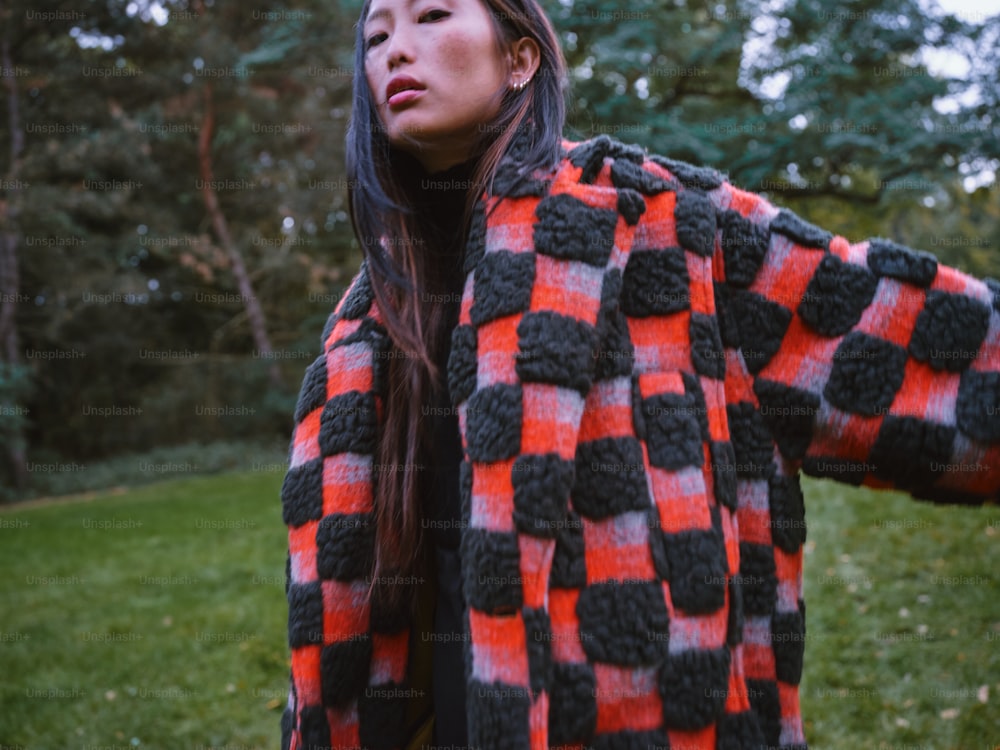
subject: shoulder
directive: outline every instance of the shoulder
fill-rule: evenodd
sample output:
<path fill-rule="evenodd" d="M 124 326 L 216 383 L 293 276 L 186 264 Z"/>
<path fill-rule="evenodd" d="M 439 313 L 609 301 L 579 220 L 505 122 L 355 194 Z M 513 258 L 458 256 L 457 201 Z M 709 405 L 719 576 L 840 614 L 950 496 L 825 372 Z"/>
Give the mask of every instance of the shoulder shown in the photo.
<path fill-rule="evenodd" d="M 731 187 L 722 173 L 709 167 L 699 166 L 648 151 L 640 146 L 622 142 L 603 134 L 579 143 L 564 139 L 562 160 L 554 182 L 577 183 L 572 192 L 585 200 L 588 193 L 596 197 L 604 193 L 606 201 L 613 197 L 617 209 L 628 225 L 635 225 L 645 216 L 645 222 L 672 220 L 676 209 L 683 215 L 688 213 L 709 214 L 728 208 L 731 201 Z"/>
<path fill-rule="evenodd" d="M 645 194 L 690 189 L 709 191 L 722 187 L 726 182 L 725 175 L 712 168 L 693 165 L 686 162 L 647 152 L 642 146 L 625 143 L 604 134 L 579 142 L 563 140 L 564 162 L 580 170 L 579 182 L 587 184 L 598 184 L 605 182 L 617 188 L 633 189 Z"/>
<path fill-rule="evenodd" d="M 640 146 L 624 144 L 605 134 L 582 142 L 564 141 L 564 164 L 580 170 L 579 182 L 614 188 L 627 199 L 618 201 L 620 205 L 628 204 L 627 191 L 637 194 L 655 217 L 660 218 L 664 211 L 676 211 L 678 223 L 706 226 L 710 235 L 717 226 L 725 237 L 736 235 L 729 244 L 737 246 L 748 242 L 743 236 L 751 225 L 767 232 L 775 232 L 805 247 L 828 248 L 831 234 L 815 226 L 788 210 L 774 205 L 762 195 L 741 189 L 730 182 L 725 174 L 711 167 L 700 166 L 647 151 Z M 711 243 L 706 236 L 706 252 Z"/>
<path fill-rule="evenodd" d="M 732 202 L 732 190 L 724 175 L 712 168 L 698 166 L 657 154 L 651 154 L 638 145 L 625 144 L 607 135 L 601 135 L 582 142 L 564 141 L 562 159 L 552 183 L 553 192 L 569 191 L 584 202 L 604 205 L 617 210 L 627 225 L 659 231 L 676 221 L 681 234 L 686 234 L 689 224 L 700 237 L 696 244 L 700 254 L 710 254 L 716 223 L 716 214 L 729 208 Z"/>
<path fill-rule="evenodd" d="M 616 191 L 620 195 L 624 194 L 623 212 L 629 214 L 629 205 L 638 205 L 644 197 L 689 191 L 726 193 L 729 187 L 724 175 L 715 169 L 695 165 L 658 154 L 648 153 L 642 146 L 624 143 L 605 134 L 582 141 L 563 139 L 558 160 L 552 167 L 527 174 L 520 167 L 515 153 L 508 153 L 498 165 L 489 194 L 510 198 L 532 197 L 539 201 L 554 193 L 571 192 L 586 203 L 590 199 L 600 202 Z"/>

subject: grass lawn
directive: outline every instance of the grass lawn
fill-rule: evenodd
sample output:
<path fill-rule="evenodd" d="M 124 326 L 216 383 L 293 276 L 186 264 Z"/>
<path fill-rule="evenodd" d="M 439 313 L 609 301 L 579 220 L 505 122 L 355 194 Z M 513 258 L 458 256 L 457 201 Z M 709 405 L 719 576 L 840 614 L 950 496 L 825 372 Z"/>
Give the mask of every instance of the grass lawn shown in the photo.
<path fill-rule="evenodd" d="M 0 564 L 5 573 L 0 593 L 3 639 L 0 661 L 0 746 L 26 748 L 186 748 L 277 748 L 279 719 L 287 684 L 284 581 L 285 537 L 278 500 L 281 474 L 252 473 L 163 482 L 92 500 L 4 510 L 0 515 Z"/>
<path fill-rule="evenodd" d="M 1000 742 L 1000 507 L 974 508 L 930 505 L 899 494 L 849 489 L 835 483 L 810 481 L 804 485 L 808 526 L 804 583 L 807 606 L 805 671 L 801 687 L 802 711 L 811 747 L 884 750 L 994 750 Z"/>
<path fill-rule="evenodd" d="M 0 591 L 0 748 L 162 748 L 247 750 L 278 747 L 278 722 L 286 691 L 285 601 L 283 591 L 285 540 L 278 498 L 281 474 L 253 473 L 171 481 L 86 500 L 6 508 L 0 512 L 0 564 L 5 573 Z M 1000 509 L 937 508 L 896 495 L 849 490 L 831 483 L 809 483 L 806 488 L 809 535 L 806 557 L 808 618 L 802 699 L 807 735 L 814 750 L 992 749 L 1000 740 L 1000 590 L 997 579 Z"/>

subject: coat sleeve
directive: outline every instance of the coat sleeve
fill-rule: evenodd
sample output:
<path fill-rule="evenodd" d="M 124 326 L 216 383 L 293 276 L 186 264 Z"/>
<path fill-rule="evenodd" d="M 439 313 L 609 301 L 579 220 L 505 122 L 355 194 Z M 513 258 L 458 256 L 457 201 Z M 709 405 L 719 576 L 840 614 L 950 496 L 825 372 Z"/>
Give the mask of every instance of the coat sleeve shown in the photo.
<path fill-rule="evenodd" d="M 903 490 L 919 498 L 952 503 L 995 502 L 1000 492 L 1000 284 L 982 281 L 939 264 L 933 256 L 880 238 L 851 244 L 754 195 L 724 184 L 711 192 L 719 223 L 714 261 L 724 344 L 741 351 L 761 422 L 771 434 L 783 459 L 813 476 L 827 477 L 850 483 Z"/>
<path fill-rule="evenodd" d="M 360 745 L 355 695 L 365 679 L 372 648 L 368 624 L 369 612 L 356 579 L 367 572 L 364 553 L 371 500 L 370 484 L 358 480 L 364 473 L 366 423 L 374 419 L 371 401 L 372 379 L 369 350 L 361 340 L 359 327 L 370 302 L 364 269 L 355 278 L 327 322 L 322 336 L 323 352 L 306 370 L 295 411 L 288 470 L 281 489 L 282 515 L 288 530 L 286 593 L 288 604 L 288 643 L 291 655 L 289 696 L 281 721 L 281 750 L 304 750 L 337 744 L 347 747 Z M 337 533 L 339 546 L 354 544 L 355 559 L 324 559 L 319 549 Z M 352 430 L 336 433 L 339 423 L 348 423 Z M 334 346 L 347 340 L 355 346 Z M 338 421 L 337 414 L 350 415 Z"/>

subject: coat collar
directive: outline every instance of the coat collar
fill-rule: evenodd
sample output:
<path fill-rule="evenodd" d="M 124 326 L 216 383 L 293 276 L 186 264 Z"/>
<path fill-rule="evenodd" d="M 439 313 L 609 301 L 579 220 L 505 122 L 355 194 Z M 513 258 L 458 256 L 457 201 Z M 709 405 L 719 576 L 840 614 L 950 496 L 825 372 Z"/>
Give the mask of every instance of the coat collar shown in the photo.
<path fill-rule="evenodd" d="M 461 310 L 447 369 L 452 402 L 456 407 L 477 392 L 500 382 L 517 388 L 525 382 L 548 382 L 585 394 L 591 380 L 596 331 L 607 267 L 625 268 L 624 247 L 645 208 L 641 194 L 673 189 L 640 168 L 645 152 L 602 135 L 584 143 L 563 142 L 559 160 L 552 168 L 525 175 L 519 163 L 531 133 L 523 131 L 498 165 L 492 187 L 480 196 L 473 211 L 465 245 Z M 357 320 L 339 336 L 331 326 L 324 337 L 328 348 L 362 337 L 374 348 L 377 384 L 382 381 L 379 365 L 388 362 L 391 342 L 382 327 L 366 260 L 334 317 Z M 570 364 L 578 370 L 562 373 Z M 463 443 L 467 425 L 462 419 Z M 612 168 L 604 170 L 610 156 Z"/>

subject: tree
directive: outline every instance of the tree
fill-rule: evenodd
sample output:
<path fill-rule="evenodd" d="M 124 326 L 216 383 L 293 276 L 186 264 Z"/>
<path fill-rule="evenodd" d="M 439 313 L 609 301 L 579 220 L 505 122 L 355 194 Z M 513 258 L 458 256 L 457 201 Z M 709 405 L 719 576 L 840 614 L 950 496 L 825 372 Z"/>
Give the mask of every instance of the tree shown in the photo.
<path fill-rule="evenodd" d="M 99 3 L 59 0 L 40 11 L 24 0 L 4 0 L 0 17 L 14 75 L 3 78 L 0 174 L 26 187 L 0 193 L 4 237 L 14 237 L 18 291 L 13 292 L 11 253 L 5 249 L 4 341 L 14 332 L 22 367 L 0 381 L 4 446 L 21 434 L 27 457 L 96 459 L 159 445 L 253 435 L 287 439 L 297 380 L 316 351 L 317 335 L 361 258 L 346 214 L 343 139 L 351 102 L 353 28 L 360 0 L 227 3 L 121 0 Z M 565 47 L 572 77 L 569 138 L 606 133 L 679 159 L 721 167 L 732 180 L 851 238 L 885 233 L 981 274 L 999 274 L 996 182 L 968 194 L 974 180 L 985 181 L 998 156 L 997 19 L 968 23 L 919 9 L 914 0 L 837 0 L 820 4 L 807 0 L 639 0 L 626 6 L 604 0 L 544 0 Z M 933 74 L 921 51 L 928 43 L 952 46 L 970 65 L 947 76 Z M 194 418 L 199 407 L 255 406 L 253 416 Z M 85 408 L 115 406 L 135 412 L 107 418 L 83 414 Z M 979 96 L 948 99 L 975 85 Z M 272 385 L 275 369 L 283 374 L 283 387 Z M 24 142 L 15 160 L 10 145 Z"/>
<path fill-rule="evenodd" d="M 752 0 L 646 0 L 624 6 L 602 0 L 553 0 L 546 4 L 567 51 L 572 87 L 571 136 L 584 137 L 605 132 L 675 158 L 722 168 L 736 185 L 759 192 L 825 226 L 853 238 L 889 234 L 902 242 L 933 250 L 942 249 L 932 230 L 963 197 L 952 190 L 958 179 L 988 183 L 976 202 L 997 202 L 996 170 L 1000 168 L 1000 121 L 996 116 L 1000 85 L 994 73 L 1000 63 L 1000 15 L 967 22 L 912 0 L 787 0 L 775 4 Z M 948 49 L 955 62 L 952 68 L 938 72 L 928 66 L 930 48 Z M 980 212 L 981 227 L 967 226 L 971 236 L 996 233 L 996 222 Z M 1000 257 L 981 258 L 974 270 L 1000 276 Z M 925 216 L 930 231 L 916 231 Z M 952 263 L 965 256 L 952 252 Z"/>

